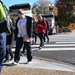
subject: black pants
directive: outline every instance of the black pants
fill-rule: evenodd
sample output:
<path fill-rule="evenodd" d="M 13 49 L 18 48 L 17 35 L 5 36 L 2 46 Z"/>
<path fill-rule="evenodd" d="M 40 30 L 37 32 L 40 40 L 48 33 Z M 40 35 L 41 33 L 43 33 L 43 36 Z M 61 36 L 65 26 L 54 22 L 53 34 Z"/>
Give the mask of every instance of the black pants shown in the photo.
<path fill-rule="evenodd" d="M 47 43 L 49 41 L 48 32 L 48 31 L 47 29 L 44 35 L 44 42 L 46 42 L 46 37 L 47 39 Z"/>
<path fill-rule="evenodd" d="M 8 60 L 9 60 L 9 56 L 10 54 L 12 60 L 13 57 L 13 53 L 11 49 L 12 48 L 8 48 L 8 50 L 6 47 L 6 55 L 5 59 Z"/>
<path fill-rule="evenodd" d="M 26 50 L 27 50 L 27 57 L 28 61 L 31 61 L 32 60 L 31 49 L 31 42 L 24 42 Z"/>
<path fill-rule="evenodd" d="M 31 49 L 31 42 L 23 42 L 23 38 L 21 38 L 17 37 L 16 44 L 15 55 L 14 60 L 15 62 L 19 62 L 20 58 L 20 53 L 23 43 L 25 44 L 25 47 L 27 51 L 27 57 L 28 61 L 31 61 L 32 60 Z"/>
<path fill-rule="evenodd" d="M 23 48 L 22 53 L 25 53 L 26 47 L 25 49 L 25 44 L 23 44 Z"/>
<path fill-rule="evenodd" d="M 36 32 L 34 37 L 35 41 L 35 45 L 37 41 L 37 38 L 38 34 Z"/>
<path fill-rule="evenodd" d="M 40 41 L 40 46 L 41 48 L 44 44 L 44 33 L 38 33 L 38 34 Z"/>
<path fill-rule="evenodd" d="M 5 59 L 8 60 L 9 60 L 9 55 L 10 55 L 12 60 L 13 56 L 13 53 L 11 49 L 12 37 L 14 36 L 11 34 L 9 35 L 7 35 L 6 41 L 6 45 L 10 45 L 10 47 L 8 48 L 6 48 L 6 55 Z"/>

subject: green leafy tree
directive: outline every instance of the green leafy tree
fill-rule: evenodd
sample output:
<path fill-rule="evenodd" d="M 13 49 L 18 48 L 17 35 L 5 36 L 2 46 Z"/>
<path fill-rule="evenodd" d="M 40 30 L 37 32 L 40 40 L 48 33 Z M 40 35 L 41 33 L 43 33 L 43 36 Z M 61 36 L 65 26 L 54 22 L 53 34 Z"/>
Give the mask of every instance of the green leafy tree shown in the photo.
<path fill-rule="evenodd" d="M 74 14 L 73 16 L 74 9 L 73 8 L 74 2 L 75 0 L 56 0 L 55 6 L 56 5 L 58 9 L 58 21 L 63 23 L 64 26 L 67 26 L 71 23 L 75 21 L 74 18 Z"/>

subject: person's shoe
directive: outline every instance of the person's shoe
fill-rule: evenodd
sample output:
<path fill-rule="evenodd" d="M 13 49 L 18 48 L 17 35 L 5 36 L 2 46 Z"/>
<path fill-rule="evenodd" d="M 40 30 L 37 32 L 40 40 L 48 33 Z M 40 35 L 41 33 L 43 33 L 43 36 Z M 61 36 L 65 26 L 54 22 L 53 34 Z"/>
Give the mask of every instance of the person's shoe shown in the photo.
<path fill-rule="evenodd" d="M 49 42 L 49 39 L 46 41 Z"/>
<path fill-rule="evenodd" d="M 20 52 L 20 56 L 23 56 L 22 52 L 21 54 Z"/>
<path fill-rule="evenodd" d="M 5 61 L 4 59 L 4 63 L 8 62 L 10 61 L 6 59 Z"/>
<path fill-rule="evenodd" d="M 42 45 L 43 48 L 44 44 L 44 42 Z"/>
<path fill-rule="evenodd" d="M 18 65 L 20 63 L 16 62 L 11 63 L 14 65 Z"/>
<path fill-rule="evenodd" d="M 41 47 L 40 45 L 39 49 L 43 48 Z"/>
<path fill-rule="evenodd" d="M 46 42 L 43 43 L 46 44 Z M 43 44 L 43 46 L 44 46 L 44 45 Z"/>
<path fill-rule="evenodd" d="M 31 64 L 32 62 L 33 61 L 28 61 L 24 64 Z"/>
<path fill-rule="evenodd" d="M 13 56 L 12 58 L 11 56 L 10 61 L 13 60 Z"/>
<path fill-rule="evenodd" d="M 36 45 L 36 41 L 34 44 Z"/>

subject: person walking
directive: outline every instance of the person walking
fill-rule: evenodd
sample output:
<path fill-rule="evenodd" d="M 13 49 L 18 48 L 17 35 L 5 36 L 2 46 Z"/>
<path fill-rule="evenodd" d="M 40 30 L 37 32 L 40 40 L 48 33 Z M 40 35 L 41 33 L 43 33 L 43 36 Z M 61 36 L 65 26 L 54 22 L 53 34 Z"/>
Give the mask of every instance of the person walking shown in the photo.
<path fill-rule="evenodd" d="M 16 44 L 15 54 L 14 58 L 14 62 L 11 64 L 17 65 L 19 63 L 20 59 L 20 51 L 24 42 L 25 46 L 25 47 L 27 51 L 27 62 L 26 63 L 28 64 L 32 62 L 31 48 L 31 35 L 32 37 L 31 32 L 32 22 L 32 18 L 28 16 L 25 16 L 24 12 L 21 8 L 18 12 L 18 18 L 19 16 L 17 23 L 17 27 L 16 25 L 17 29 L 17 33 Z"/>
<path fill-rule="evenodd" d="M 6 15 L 4 9 L 3 5 L 4 7 L 4 5 L 2 1 L 0 0 L 0 75 L 1 75 L 2 67 L 6 53 L 6 33 L 5 33 L 7 30 L 7 26 Z"/>
<path fill-rule="evenodd" d="M 35 27 L 38 33 L 38 35 L 40 39 L 40 44 L 39 48 L 40 50 L 42 46 L 43 48 L 44 44 L 44 35 L 46 31 L 47 25 L 45 21 L 42 17 L 43 16 L 39 16 L 39 18 L 38 22 L 37 22 Z"/>
<path fill-rule="evenodd" d="M 23 44 L 23 48 L 22 46 L 23 50 L 21 52 L 20 56 L 22 56 L 26 55 L 26 51 L 25 44 Z"/>
<path fill-rule="evenodd" d="M 33 18 L 33 32 L 34 38 L 33 36 L 34 42 L 33 44 L 36 44 L 37 40 L 37 35 L 38 37 L 37 30 L 36 31 L 35 26 L 37 22 L 36 18 Z"/>
<path fill-rule="evenodd" d="M 47 42 L 49 42 L 48 31 L 49 33 L 49 25 L 46 19 L 47 18 L 42 18 L 46 21 L 47 25 L 46 32 L 45 31 L 44 40 L 44 44 L 46 42 L 46 38 L 47 38 Z"/>
<path fill-rule="evenodd" d="M 13 31 L 12 26 L 12 19 L 11 21 L 9 14 L 8 17 L 8 24 L 7 22 L 8 31 L 6 31 L 6 56 L 4 62 L 5 63 L 6 62 L 10 62 L 8 61 L 13 59 L 13 53 L 11 49 L 11 46 L 13 34 L 12 29 Z M 9 60 L 9 56 L 10 54 L 11 58 Z"/>

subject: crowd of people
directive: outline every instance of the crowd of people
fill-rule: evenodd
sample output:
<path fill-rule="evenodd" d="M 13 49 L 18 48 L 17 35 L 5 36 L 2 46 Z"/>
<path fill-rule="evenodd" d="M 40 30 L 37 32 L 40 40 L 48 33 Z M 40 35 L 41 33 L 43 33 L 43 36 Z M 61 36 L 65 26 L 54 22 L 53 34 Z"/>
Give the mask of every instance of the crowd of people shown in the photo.
<path fill-rule="evenodd" d="M 8 26 L 6 28 L 6 29 L 7 30 L 3 29 L 4 30 L 0 29 L 0 45 L 1 43 L 0 47 L 1 51 L 0 49 L 0 73 L 2 68 L 1 64 L 2 65 L 4 63 L 9 62 L 9 61 L 14 59 L 14 62 L 11 63 L 15 65 L 19 64 L 20 59 L 20 55 L 23 53 L 24 54 L 26 50 L 27 54 L 26 52 L 27 57 L 27 61 L 26 64 L 28 64 L 32 62 L 33 56 L 32 58 L 31 48 L 31 44 L 37 44 L 37 37 L 38 37 L 40 41 L 39 48 L 40 49 L 44 46 L 45 42 L 49 42 L 48 32 L 49 30 L 49 25 L 46 19 L 44 18 L 40 15 L 39 14 L 38 18 L 34 17 L 36 18 L 30 17 L 25 15 L 23 10 L 21 8 L 18 12 L 18 17 L 16 21 L 15 29 L 15 33 L 13 33 L 14 29 L 13 30 L 13 25 L 12 18 L 11 20 L 9 13 L 8 16 L 7 22 L 6 19 L 4 22 L 2 21 L 3 23 L 0 22 L 0 27 L 1 29 L 1 24 L 4 25 Z M 16 46 L 15 49 L 15 53 L 13 54 L 11 47 L 12 44 L 13 34 L 15 35 Z M 23 46 L 23 51 L 21 51 L 21 49 Z M 4 20 L 6 18 L 4 17 L 2 20 Z"/>
<path fill-rule="evenodd" d="M 36 44 L 37 44 L 37 39 L 38 37 L 40 41 L 39 45 L 39 49 L 41 49 L 47 41 L 48 42 L 49 42 L 49 38 L 48 34 L 49 30 L 49 25 L 45 17 L 44 19 L 40 14 L 37 19 L 36 17 L 33 18 L 32 16 L 32 18 L 28 16 L 25 15 L 23 10 L 21 8 L 18 12 L 18 17 L 16 21 L 15 30 L 15 34 L 14 32 L 15 36 L 15 38 L 14 36 L 16 43 L 15 53 L 13 54 L 12 50 L 11 49 L 12 40 L 13 36 L 13 23 L 10 17 L 10 15 L 8 15 L 8 23 L 7 28 L 8 26 L 8 31 L 6 31 L 7 38 L 6 41 L 7 39 L 6 50 L 6 54 L 5 58 L 4 63 L 6 62 L 10 62 L 9 61 L 14 59 L 13 65 L 14 64 L 18 64 L 20 60 L 20 56 L 27 54 L 27 62 L 25 63 L 30 63 L 32 61 L 31 46 L 31 45 Z M 21 49 L 23 46 L 23 50 L 21 52 Z M 27 53 L 25 53 L 26 51 L 27 49 Z"/>
<path fill-rule="evenodd" d="M 36 44 L 37 44 L 37 39 L 38 37 L 40 41 L 39 48 L 40 49 L 43 47 L 46 42 L 49 42 L 49 38 L 48 34 L 49 30 L 49 25 L 45 17 L 44 19 L 41 15 L 38 16 L 38 20 L 35 16 L 34 19 L 32 16 L 32 18 L 25 15 L 23 10 L 21 8 L 18 12 L 18 17 L 16 21 L 15 30 L 15 34 L 14 32 L 15 36 L 16 46 L 14 56 L 12 51 L 11 48 L 13 33 L 13 24 L 11 19 L 9 15 L 8 18 L 8 31 L 6 32 L 7 38 L 6 52 L 6 56 L 4 62 L 8 62 L 14 58 L 14 60 L 13 64 L 15 64 L 15 65 L 19 63 L 20 59 L 20 56 L 27 54 L 27 62 L 25 63 L 30 63 L 32 61 L 31 46 L 31 45 Z M 23 49 L 21 52 L 21 48 L 23 47 Z M 26 51 L 27 49 L 27 53 L 25 53 Z"/>

